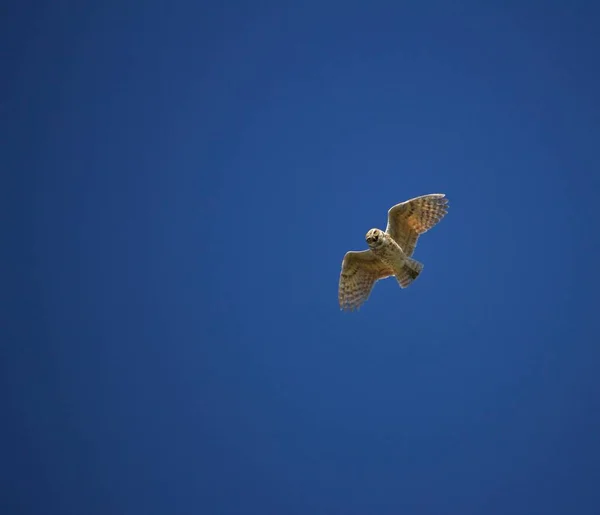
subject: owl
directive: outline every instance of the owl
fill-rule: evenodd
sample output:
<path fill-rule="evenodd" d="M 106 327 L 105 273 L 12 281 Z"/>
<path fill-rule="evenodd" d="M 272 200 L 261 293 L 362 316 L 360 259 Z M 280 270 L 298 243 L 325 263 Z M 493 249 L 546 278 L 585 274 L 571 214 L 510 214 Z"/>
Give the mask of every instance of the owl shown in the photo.
<path fill-rule="evenodd" d="M 340 275 L 338 297 L 341 310 L 357 310 L 368 298 L 375 282 L 381 279 L 394 276 L 402 289 L 407 287 L 420 275 L 424 265 L 411 257 L 416 246 L 419 236 L 433 227 L 447 214 L 448 201 L 444 194 L 430 194 L 417 197 L 398 204 L 389 209 L 387 226 L 385 231 L 375 228 L 369 230 L 365 237 L 369 249 L 362 251 L 350 251 L 345 254 Z"/>

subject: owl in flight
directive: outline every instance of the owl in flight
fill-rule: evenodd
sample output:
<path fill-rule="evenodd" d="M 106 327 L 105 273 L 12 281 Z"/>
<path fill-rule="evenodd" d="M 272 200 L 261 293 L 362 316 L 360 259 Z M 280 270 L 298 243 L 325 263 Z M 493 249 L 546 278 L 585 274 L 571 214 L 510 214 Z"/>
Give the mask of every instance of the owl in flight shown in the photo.
<path fill-rule="evenodd" d="M 396 205 L 389 209 L 387 226 L 385 232 L 375 228 L 368 231 L 365 238 L 370 249 L 362 251 L 348 251 L 344 257 L 339 282 L 339 303 L 342 310 L 356 310 L 367 300 L 376 281 L 394 275 L 401 288 L 406 288 L 422 272 L 423 264 L 411 257 L 416 246 L 419 236 L 435 226 L 447 213 L 448 201 L 443 194 L 430 194 L 417 197 Z"/>

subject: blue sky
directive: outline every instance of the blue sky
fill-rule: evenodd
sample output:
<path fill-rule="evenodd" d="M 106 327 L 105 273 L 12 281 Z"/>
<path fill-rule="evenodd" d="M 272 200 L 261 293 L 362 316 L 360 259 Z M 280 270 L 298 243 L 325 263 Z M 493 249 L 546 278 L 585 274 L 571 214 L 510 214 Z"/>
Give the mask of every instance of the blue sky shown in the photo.
<path fill-rule="evenodd" d="M 2 479 L 6 514 L 278 514 L 595 514 L 600 512 L 600 385 L 598 381 L 598 223 L 600 92 L 598 6 L 591 2 L 173 2 L 109 0 L 102 2 L 13 2 L 3 14 L 2 149 L 7 237 L 2 359 L 4 403 Z M 338 274 L 345 251 L 365 249 L 364 234 L 372 227 L 385 228 L 388 207 L 409 198 L 438 191 L 450 198 L 449 215 L 421 239 L 414 256 L 426 266 L 420 277 L 404 291 L 392 279 L 378 283 L 360 312 L 342 313 L 337 303 Z"/>

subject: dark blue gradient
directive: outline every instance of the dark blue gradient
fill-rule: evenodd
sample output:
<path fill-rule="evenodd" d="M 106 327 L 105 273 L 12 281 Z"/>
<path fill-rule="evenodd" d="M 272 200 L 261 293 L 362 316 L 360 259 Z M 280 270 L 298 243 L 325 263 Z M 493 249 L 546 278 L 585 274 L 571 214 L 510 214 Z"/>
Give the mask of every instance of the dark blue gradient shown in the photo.
<path fill-rule="evenodd" d="M 597 515 L 600 511 L 599 253 L 600 125 L 600 7 L 595 2 L 291 2 L 21 1 L 3 7 L 1 99 L 3 267 L 1 514 L 5 515 L 297 515 L 438 514 L 475 515 Z M 359 313 L 341 313 L 337 301 L 338 276 L 345 251 L 365 248 L 364 234 L 372 227 L 385 228 L 387 208 L 410 197 L 444 191 L 450 200 L 449 216 L 420 240 L 414 257 L 426 265 L 420 278 L 404 291 L 392 280 L 381 281 Z"/>

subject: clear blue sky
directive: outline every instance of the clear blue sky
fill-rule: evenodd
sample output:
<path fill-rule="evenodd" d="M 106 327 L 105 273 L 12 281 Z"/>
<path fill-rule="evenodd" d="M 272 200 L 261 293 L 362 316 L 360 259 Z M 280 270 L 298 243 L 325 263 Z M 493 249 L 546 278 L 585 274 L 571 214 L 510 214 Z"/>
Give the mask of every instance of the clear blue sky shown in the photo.
<path fill-rule="evenodd" d="M 600 514 L 599 252 L 600 6 L 595 2 L 339 2 L 159 2 L 155 1 L 39 2 L 21 0 L 3 8 L 1 112 L 5 275 L 2 348 L 3 438 L 1 468 L 3 514 L 62 515 L 293 515 L 442 514 L 471 515 Z M 385 228 L 387 208 L 409 198 L 434 191 L 448 194 L 450 214 L 420 241 L 414 257 L 426 264 L 422 275 L 405 291 L 392 280 L 381 281 L 360 312 L 343 313 L 337 303 L 338 276 L 345 251 L 365 248 L 364 234 L 372 227 Z"/>

